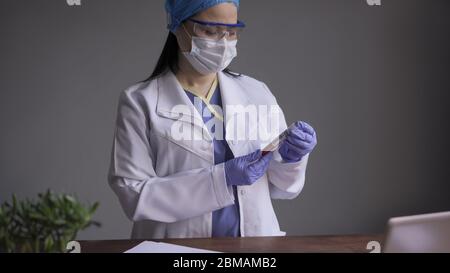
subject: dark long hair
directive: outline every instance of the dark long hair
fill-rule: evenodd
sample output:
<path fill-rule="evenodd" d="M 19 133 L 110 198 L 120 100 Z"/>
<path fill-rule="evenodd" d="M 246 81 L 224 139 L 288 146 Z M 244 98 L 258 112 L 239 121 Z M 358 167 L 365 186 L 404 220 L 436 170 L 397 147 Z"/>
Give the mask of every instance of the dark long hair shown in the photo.
<path fill-rule="evenodd" d="M 176 36 L 171 32 L 169 32 L 168 36 L 166 41 L 162 52 L 151 76 L 142 82 L 149 81 L 155 79 L 169 70 L 171 70 L 175 75 L 179 70 L 179 57 L 178 53 L 180 49 L 178 43 Z M 223 72 L 233 77 L 237 77 L 241 76 L 241 74 L 233 72 L 227 68 L 223 70 Z"/>

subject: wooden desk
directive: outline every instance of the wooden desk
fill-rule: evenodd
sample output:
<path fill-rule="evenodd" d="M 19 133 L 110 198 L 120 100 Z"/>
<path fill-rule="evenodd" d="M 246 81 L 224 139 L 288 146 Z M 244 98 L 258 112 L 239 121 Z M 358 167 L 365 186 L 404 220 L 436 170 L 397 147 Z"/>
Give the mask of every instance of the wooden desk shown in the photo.
<path fill-rule="evenodd" d="M 176 244 L 186 246 L 205 249 L 222 252 L 237 252 L 241 253 L 250 252 L 258 253 L 273 252 L 296 252 L 300 253 L 309 252 L 331 252 L 360 253 L 369 252 L 366 248 L 368 242 L 375 241 L 382 242 L 383 235 L 345 235 L 343 236 L 310 236 L 304 237 L 300 236 L 288 237 L 255 237 L 233 238 L 216 238 L 194 239 L 177 239 L 151 240 L 156 241 Z M 115 253 L 121 253 L 139 244 L 143 240 L 110 240 L 108 241 L 80 241 L 82 253 L 94 253 L 98 252 Z"/>

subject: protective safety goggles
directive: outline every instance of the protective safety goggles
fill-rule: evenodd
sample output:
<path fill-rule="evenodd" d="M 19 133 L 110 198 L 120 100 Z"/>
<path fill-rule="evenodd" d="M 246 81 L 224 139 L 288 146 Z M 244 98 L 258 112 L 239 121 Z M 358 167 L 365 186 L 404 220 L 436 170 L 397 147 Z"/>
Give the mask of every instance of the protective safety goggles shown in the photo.
<path fill-rule="evenodd" d="M 225 36 L 227 40 L 237 40 L 245 27 L 244 23 L 240 21 L 236 24 L 229 24 L 213 22 L 208 22 L 192 19 L 188 19 L 188 21 L 192 22 L 194 26 L 193 27 L 193 32 L 195 36 L 205 38 L 216 40 L 222 40 Z"/>

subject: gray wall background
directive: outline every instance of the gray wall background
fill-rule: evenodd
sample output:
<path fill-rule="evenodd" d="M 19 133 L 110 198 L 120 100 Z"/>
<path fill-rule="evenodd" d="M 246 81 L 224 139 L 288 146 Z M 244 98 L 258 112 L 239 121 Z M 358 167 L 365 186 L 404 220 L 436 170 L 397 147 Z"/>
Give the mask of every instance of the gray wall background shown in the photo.
<path fill-rule="evenodd" d="M 296 1 L 242 0 L 241 17 L 249 25 L 239 44 L 239 56 L 233 64 L 234 70 L 250 75 L 267 83 L 284 109 L 289 122 L 305 119 L 317 129 L 319 143 L 310 160 L 305 189 L 297 200 L 274 202 L 281 226 L 290 235 L 367 233 L 382 233 L 387 219 L 392 216 L 450 210 L 449 159 L 449 56 L 450 2 L 445 0 L 410 0 L 382 1 L 382 7 L 369 7 L 364 0 L 331 1 L 321 0 Z M 78 235 L 82 239 L 128 238 L 131 227 L 106 181 L 118 96 L 123 89 L 149 76 L 160 53 L 167 34 L 162 0 L 82 0 L 82 7 L 69 7 L 64 0 L 1 0 L 0 9 L 0 200 L 10 199 L 12 192 L 21 197 L 32 197 L 48 188 L 61 192 L 73 193 L 86 202 L 100 201 L 101 205 L 95 218 L 103 223 L 102 229 L 92 228 Z"/>

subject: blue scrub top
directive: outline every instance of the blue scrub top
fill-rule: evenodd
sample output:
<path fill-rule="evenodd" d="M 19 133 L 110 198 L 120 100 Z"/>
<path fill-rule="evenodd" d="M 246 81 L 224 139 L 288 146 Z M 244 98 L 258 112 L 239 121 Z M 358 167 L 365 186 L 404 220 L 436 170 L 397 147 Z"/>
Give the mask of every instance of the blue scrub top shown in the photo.
<path fill-rule="evenodd" d="M 212 237 L 240 237 L 240 222 L 239 205 L 236 186 L 233 186 L 233 192 L 235 200 L 235 204 L 223 208 L 212 212 Z M 223 134 L 218 141 L 215 136 L 215 126 L 205 126 L 208 127 L 213 138 L 214 148 L 214 163 L 217 165 L 234 158 L 234 156 L 225 139 L 225 126 L 223 126 Z M 222 122 L 213 115 L 207 106 L 206 103 L 194 94 L 186 90 L 184 90 L 193 104 L 202 117 L 205 124 L 214 118 L 216 124 Z M 217 85 L 217 88 L 210 92 L 215 92 L 210 96 L 209 104 L 222 107 L 222 102 L 219 85 Z"/>

